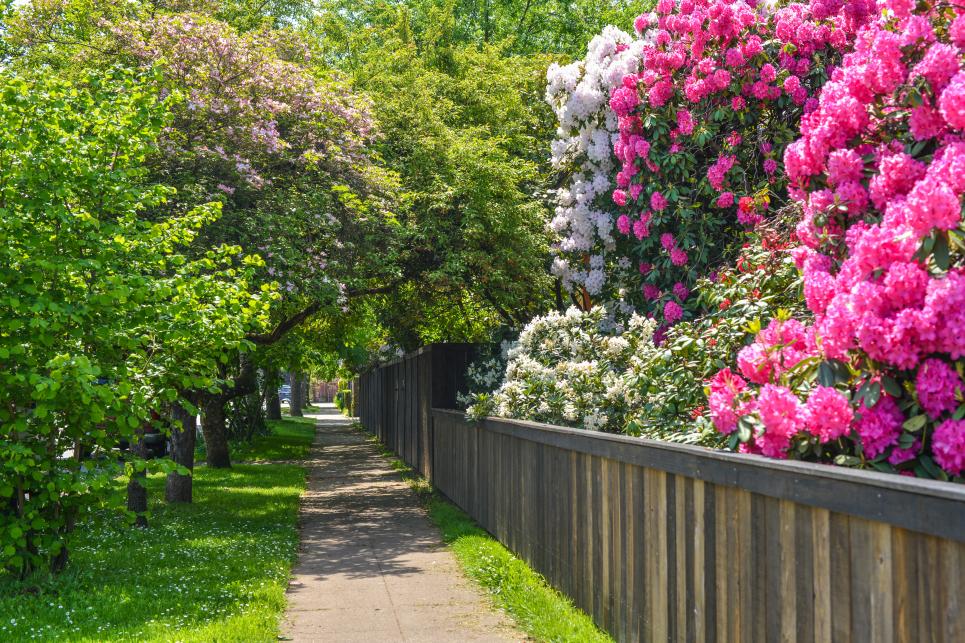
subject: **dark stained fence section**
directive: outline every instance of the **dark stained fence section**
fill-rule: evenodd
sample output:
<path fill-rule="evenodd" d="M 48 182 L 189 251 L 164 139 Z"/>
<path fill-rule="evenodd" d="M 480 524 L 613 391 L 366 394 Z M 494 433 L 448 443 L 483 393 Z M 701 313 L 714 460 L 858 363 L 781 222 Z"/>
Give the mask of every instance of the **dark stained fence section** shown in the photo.
<path fill-rule="evenodd" d="M 362 424 L 411 466 L 424 475 L 431 476 L 433 442 L 431 412 L 432 408 L 456 408 L 457 393 L 465 391 L 465 373 L 472 358 L 474 344 L 434 344 L 422 348 L 399 359 L 372 369 L 360 375 L 357 381 L 356 406 Z"/>
<path fill-rule="evenodd" d="M 493 418 L 473 424 L 453 409 L 472 347 L 434 345 L 359 377 L 357 403 L 362 423 L 479 523 L 541 573 L 619 641 L 683 641 L 916 642 L 957 643 L 965 641 L 965 490 L 963 486 L 806 463 L 784 462 L 693 447 Z"/>
<path fill-rule="evenodd" d="M 791 641 L 812 642 L 965 641 L 965 489 L 959 486 L 803 463 L 789 463 L 704 449 L 498 419 L 469 424 L 459 412 L 435 410 L 433 484 L 574 601 L 619 641 Z"/>

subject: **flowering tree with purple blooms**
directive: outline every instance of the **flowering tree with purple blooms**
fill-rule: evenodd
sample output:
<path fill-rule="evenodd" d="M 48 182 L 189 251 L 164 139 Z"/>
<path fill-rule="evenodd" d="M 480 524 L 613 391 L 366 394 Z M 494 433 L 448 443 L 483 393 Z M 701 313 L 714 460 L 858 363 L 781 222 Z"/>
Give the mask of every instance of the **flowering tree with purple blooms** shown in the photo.
<path fill-rule="evenodd" d="M 216 232 L 257 251 L 267 260 L 264 281 L 277 281 L 289 300 L 337 300 L 347 286 L 339 263 L 362 263 L 354 243 L 365 233 L 364 225 L 380 223 L 389 205 L 383 197 L 394 182 L 371 162 L 368 146 L 374 135 L 368 102 L 330 75 L 310 67 L 311 49 L 290 33 L 268 30 L 238 33 L 231 25 L 199 14 L 158 15 L 147 21 L 120 21 L 109 26 L 122 53 L 147 66 L 159 66 L 165 77 L 161 91 L 178 90 L 188 95 L 161 143 L 165 154 L 157 160 L 159 172 L 182 189 L 184 199 L 204 196 L 224 202 L 225 220 Z"/>
<path fill-rule="evenodd" d="M 738 375 L 725 368 L 710 383 L 711 416 L 717 428 L 743 450 L 780 458 L 797 457 L 936 478 L 960 477 L 965 469 L 965 410 L 962 377 L 965 366 L 965 230 L 962 223 L 962 195 L 965 191 L 965 73 L 962 68 L 965 39 L 965 14 L 945 2 L 883 1 L 881 15 L 857 31 L 851 51 L 822 91 L 817 108 L 802 119 L 800 138 L 785 151 L 785 164 L 793 195 L 805 208 L 797 233 L 804 245 L 794 253 L 804 279 L 804 294 L 815 321 L 809 326 L 790 320 L 775 320 L 738 356 Z"/>
<path fill-rule="evenodd" d="M 257 30 L 241 33 L 228 24 L 200 14 L 178 13 L 113 22 L 108 29 L 121 53 L 141 65 L 160 68 L 163 73 L 162 93 L 177 90 L 188 96 L 164 135 L 156 165 L 157 174 L 178 187 L 182 200 L 217 199 L 223 203 L 223 220 L 197 245 L 201 249 L 226 240 L 258 252 L 266 261 L 261 277 L 264 284 L 276 284 L 284 298 L 273 309 L 273 331 L 250 337 L 255 344 L 272 345 L 310 317 L 326 312 L 342 313 L 352 293 L 365 288 L 372 277 L 381 277 L 392 256 L 388 198 L 396 180 L 373 163 L 368 147 L 374 136 L 369 104 L 331 74 L 311 65 L 312 51 L 290 32 Z M 228 465 L 223 405 L 237 396 L 255 393 L 254 361 L 224 370 L 225 384 L 219 394 L 203 394 L 203 418 L 209 462 Z M 283 366 L 295 369 L 301 366 L 290 351 L 272 352 L 290 357 Z M 367 252 L 379 243 L 381 255 Z"/>
<path fill-rule="evenodd" d="M 395 274 L 395 225 L 390 210 L 397 179 L 373 160 L 370 147 L 375 135 L 369 103 L 319 61 L 305 39 L 293 31 L 259 27 L 242 30 L 210 15 L 212 8 L 203 2 L 175 5 L 193 10 L 165 11 L 135 3 L 84 11 L 84 3 L 61 0 L 27 5 L 10 25 L 10 42 L 20 45 L 23 55 L 18 64 L 41 64 L 64 70 L 100 68 L 120 64 L 158 71 L 152 90 L 162 97 L 177 91 L 186 100 L 174 106 L 170 125 L 162 131 L 156 153 L 147 162 L 153 179 L 177 188 L 170 204 L 179 211 L 207 201 L 221 202 L 222 217 L 191 245 L 198 258 L 223 242 L 239 246 L 265 259 L 257 274 L 261 286 L 279 291 L 283 297 L 272 307 L 272 324 L 268 332 L 251 334 L 247 339 L 260 347 L 276 344 L 311 317 L 321 314 L 341 314 L 353 294 L 386 287 Z M 253 393 L 257 385 L 256 368 L 273 355 L 291 355 L 290 351 L 261 352 L 244 361 L 235 350 L 226 351 L 220 386 L 199 392 L 209 465 L 229 466 L 224 407 L 230 399 Z M 302 364 L 281 364 L 294 369 Z"/>

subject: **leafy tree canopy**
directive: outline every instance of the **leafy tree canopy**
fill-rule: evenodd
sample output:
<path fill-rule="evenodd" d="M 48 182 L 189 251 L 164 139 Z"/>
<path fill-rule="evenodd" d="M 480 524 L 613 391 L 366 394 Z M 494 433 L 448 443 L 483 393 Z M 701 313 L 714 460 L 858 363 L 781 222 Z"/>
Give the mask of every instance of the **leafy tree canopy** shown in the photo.
<path fill-rule="evenodd" d="M 64 540 L 78 514 L 103 495 L 117 472 L 107 454 L 189 390 L 213 386 L 224 351 L 243 351 L 252 347 L 245 335 L 265 329 L 273 290 L 253 283 L 262 261 L 256 256 L 242 256 L 239 246 L 213 245 L 202 254 L 186 253 L 203 228 L 217 221 L 221 204 L 208 203 L 180 213 L 169 206 L 173 190 L 150 183 L 145 165 L 179 95 L 160 101 L 147 80 L 117 69 L 68 81 L 40 75 L 9 74 L 0 81 L 0 344 L 0 500 L 0 516 L 7 527 L 0 536 L 0 566 L 26 571 L 41 561 L 64 562 Z"/>

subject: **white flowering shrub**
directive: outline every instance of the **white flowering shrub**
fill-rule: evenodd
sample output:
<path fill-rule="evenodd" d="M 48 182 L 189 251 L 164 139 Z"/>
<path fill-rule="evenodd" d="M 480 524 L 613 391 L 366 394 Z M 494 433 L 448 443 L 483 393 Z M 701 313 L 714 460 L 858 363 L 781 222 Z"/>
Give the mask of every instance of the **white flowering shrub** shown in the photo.
<path fill-rule="evenodd" d="M 693 297 L 709 312 L 696 319 L 682 322 L 669 329 L 659 347 L 654 345 L 654 321 L 635 316 L 625 305 L 598 306 L 586 314 L 574 309 L 534 320 L 511 349 L 495 352 L 469 370 L 472 394 L 463 401 L 472 419 L 490 415 L 617 432 L 654 439 L 722 448 L 726 440 L 715 431 L 708 414 L 705 384 L 723 365 L 733 363 L 747 342 L 747 329 L 764 327 L 773 319 L 789 315 L 806 320 L 807 315 L 801 303 L 801 279 L 795 265 L 788 236 L 800 212 L 792 208 L 756 228 L 733 267 L 698 281 Z"/>
<path fill-rule="evenodd" d="M 553 166 L 568 175 L 568 180 L 555 194 L 557 207 L 550 226 L 559 239 L 553 269 L 567 290 L 583 286 L 591 296 L 603 291 L 607 273 L 604 253 L 615 249 L 615 206 L 610 196 L 618 166 L 612 147 L 619 137 L 617 116 L 608 106 L 611 91 L 621 86 L 623 78 L 638 68 L 645 42 L 610 25 L 590 42 L 586 59 L 564 66 L 553 63 L 548 70 L 546 99 L 555 111 L 560 126 L 551 147 Z M 631 266 L 628 260 L 622 268 L 627 269 Z M 589 264 L 583 261 L 583 256 L 589 256 Z"/>
<path fill-rule="evenodd" d="M 475 358 L 468 367 L 466 373 L 466 381 L 467 391 L 463 393 L 457 393 L 457 401 L 461 409 L 467 409 L 478 403 L 480 399 L 484 399 L 491 395 L 501 384 L 506 370 L 509 352 L 516 344 L 515 340 L 506 339 L 502 341 L 483 345 L 478 351 Z"/>
<path fill-rule="evenodd" d="M 617 323 L 603 307 L 597 307 L 587 313 L 571 307 L 565 314 L 555 312 L 534 319 L 524 328 L 517 344 L 508 350 L 505 376 L 492 394 L 477 394 L 466 412 L 472 419 L 492 415 L 602 431 L 622 432 L 626 429 L 630 411 L 639 403 L 634 388 L 627 385 L 655 350 L 652 339 L 656 323 L 633 314 L 626 324 Z M 497 372 L 498 364 L 494 363 L 492 372 Z"/>

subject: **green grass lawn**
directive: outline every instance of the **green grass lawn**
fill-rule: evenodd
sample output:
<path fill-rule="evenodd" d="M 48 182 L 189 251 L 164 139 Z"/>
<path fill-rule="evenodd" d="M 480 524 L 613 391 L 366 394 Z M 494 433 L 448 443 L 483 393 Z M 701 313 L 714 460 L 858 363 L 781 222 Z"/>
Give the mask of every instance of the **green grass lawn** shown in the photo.
<path fill-rule="evenodd" d="M 427 480 L 416 473 L 401 460 L 395 458 L 393 466 L 421 498 L 431 519 L 439 528 L 445 541 L 453 551 L 467 576 L 487 590 L 496 605 L 509 613 L 520 629 L 537 641 L 603 643 L 613 641 L 608 635 L 597 628 L 588 615 L 573 605 L 571 600 L 550 586 L 543 577 L 532 569 L 477 524 L 465 513 L 434 490 Z M 383 448 L 383 453 L 394 459 L 396 454 Z"/>
<path fill-rule="evenodd" d="M 272 435 L 255 437 L 250 443 L 231 443 L 232 459 L 257 462 L 264 461 L 295 460 L 304 459 L 308 455 L 315 431 L 315 420 L 302 417 L 285 417 L 282 421 L 269 421 L 272 431 Z"/>
<path fill-rule="evenodd" d="M 305 483 L 305 469 L 295 464 L 240 464 L 227 471 L 199 467 L 195 472 L 195 501 L 192 505 L 170 506 L 163 503 L 163 478 L 156 476 L 149 480 L 151 503 L 150 527 L 145 531 L 128 527 L 120 516 L 109 512 L 93 516 L 76 530 L 69 569 L 57 578 L 34 578 L 24 583 L 0 577 L 0 641 L 42 640 L 99 641 L 272 641 L 277 639 L 278 623 L 285 606 L 284 594 L 297 547 L 297 504 Z M 276 433 L 234 453 L 240 459 L 259 460 L 304 458 L 312 439 L 313 427 L 298 420 L 272 423 Z"/>

